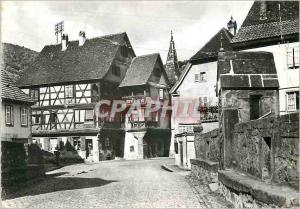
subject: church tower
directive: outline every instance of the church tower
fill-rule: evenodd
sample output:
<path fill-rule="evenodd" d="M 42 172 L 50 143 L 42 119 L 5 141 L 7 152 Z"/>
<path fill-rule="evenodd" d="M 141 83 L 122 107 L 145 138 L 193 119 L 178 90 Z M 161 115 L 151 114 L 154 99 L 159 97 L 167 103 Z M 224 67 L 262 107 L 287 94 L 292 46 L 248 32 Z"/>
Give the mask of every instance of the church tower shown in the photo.
<path fill-rule="evenodd" d="M 175 50 L 175 45 L 173 37 L 173 34 L 171 30 L 171 37 L 169 49 L 167 58 L 166 63 L 165 69 L 170 82 L 172 87 L 175 84 L 178 79 L 180 74 L 179 71 L 179 67 L 177 57 L 176 48 Z"/>

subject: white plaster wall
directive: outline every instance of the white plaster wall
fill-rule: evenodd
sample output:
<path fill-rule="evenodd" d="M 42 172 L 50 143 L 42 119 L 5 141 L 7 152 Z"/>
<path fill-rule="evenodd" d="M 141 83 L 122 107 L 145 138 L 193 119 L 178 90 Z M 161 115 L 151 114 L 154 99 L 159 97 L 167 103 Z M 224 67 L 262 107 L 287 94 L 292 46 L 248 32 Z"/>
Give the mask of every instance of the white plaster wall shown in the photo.
<path fill-rule="evenodd" d="M 194 136 L 189 136 L 185 137 L 185 136 L 183 137 L 177 137 L 176 139 L 178 142 L 178 154 L 175 154 L 175 164 L 181 167 L 187 168 L 191 169 L 190 159 L 194 159 L 195 157 L 194 139 Z M 183 149 L 183 165 L 181 165 L 180 155 L 181 153 L 180 149 L 180 145 L 179 141 L 182 141 Z M 187 143 L 186 141 L 187 138 Z"/>
<path fill-rule="evenodd" d="M 180 86 L 177 91 L 180 95 L 180 97 L 184 97 L 197 98 L 206 96 L 209 100 L 209 104 L 216 105 L 218 101 L 217 96 L 216 98 L 215 88 L 217 77 L 217 62 L 215 61 L 216 62 L 212 62 L 201 64 L 195 65 L 191 65 L 190 69 L 185 78 Z M 195 82 L 195 74 L 199 74 L 201 72 L 205 72 L 206 74 L 206 81 L 204 82 Z"/>
<path fill-rule="evenodd" d="M 12 103 L 8 103 L 2 102 L 1 105 L 1 119 L 0 117 L 1 125 L 1 140 L 4 141 L 11 141 L 11 138 L 26 138 L 31 139 L 31 128 L 30 111 L 30 107 L 23 105 L 16 104 Z M 14 125 L 12 126 L 6 126 L 5 121 L 5 104 L 9 104 L 13 105 L 14 117 Z M 20 108 L 23 107 L 27 107 L 28 109 L 28 125 L 27 127 L 23 127 L 21 126 L 20 115 Z"/>
<path fill-rule="evenodd" d="M 290 91 L 299 90 L 299 68 L 297 69 L 288 69 L 287 62 L 287 51 L 289 47 L 293 47 L 298 46 L 299 48 L 299 42 L 294 42 L 296 43 L 281 44 L 251 49 L 245 51 L 265 51 L 273 53 L 275 63 L 278 75 L 280 87 L 279 92 L 280 113 L 282 114 L 286 113 L 286 92 Z"/>
<path fill-rule="evenodd" d="M 141 138 L 140 140 L 142 140 L 143 135 L 144 137 L 144 133 L 142 132 L 126 132 L 125 135 L 124 153 L 124 159 L 142 159 L 143 157 L 142 153 L 139 153 L 139 142 L 139 138 Z M 132 153 L 130 150 L 130 146 L 134 146 L 134 150 Z"/>

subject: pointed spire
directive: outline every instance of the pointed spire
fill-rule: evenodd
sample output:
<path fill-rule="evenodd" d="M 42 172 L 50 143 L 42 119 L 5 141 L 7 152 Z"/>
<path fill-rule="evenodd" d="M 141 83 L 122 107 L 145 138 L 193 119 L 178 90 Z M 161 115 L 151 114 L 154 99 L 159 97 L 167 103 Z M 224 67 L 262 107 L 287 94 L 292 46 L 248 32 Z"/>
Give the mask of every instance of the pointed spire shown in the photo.
<path fill-rule="evenodd" d="M 168 76 L 169 80 L 172 86 L 178 80 L 179 76 L 179 69 L 177 55 L 175 47 L 174 39 L 173 38 L 173 33 L 171 29 L 171 37 L 169 49 L 167 58 L 166 63 L 166 72 Z"/>
<path fill-rule="evenodd" d="M 221 32 L 220 35 L 220 51 L 224 51 L 223 44 L 223 38 L 224 40 L 223 36 L 223 32 Z"/>

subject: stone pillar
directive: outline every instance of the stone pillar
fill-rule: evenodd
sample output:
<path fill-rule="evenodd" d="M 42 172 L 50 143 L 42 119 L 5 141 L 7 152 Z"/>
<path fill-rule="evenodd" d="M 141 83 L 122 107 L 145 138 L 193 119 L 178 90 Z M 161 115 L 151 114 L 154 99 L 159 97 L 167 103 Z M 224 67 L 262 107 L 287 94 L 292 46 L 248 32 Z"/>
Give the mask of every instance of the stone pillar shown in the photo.
<path fill-rule="evenodd" d="M 93 136 L 92 139 L 93 147 L 92 154 L 93 158 L 93 162 L 99 162 L 99 141 L 98 136 Z"/>
<path fill-rule="evenodd" d="M 143 142 L 144 142 L 143 138 L 144 134 L 138 134 L 138 157 L 139 159 L 143 159 L 144 158 L 143 147 Z"/>
<path fill-rule="evenodd" d="M 223 129 L 222 132 L 224 139 L 223 143 L 224 147 L 224 168 L 228 168 L 232 166 L 232 162 L 234 159 L 232 146 L 233 147 L 234 145 L 232 141 L 233 137 L 234 125 L 239 122 L 238 111 L 238 109 L 225 109 L 221 111 L 223 111 L 223 115 L 222 122 L 223 123 L 222 128 Z"/>

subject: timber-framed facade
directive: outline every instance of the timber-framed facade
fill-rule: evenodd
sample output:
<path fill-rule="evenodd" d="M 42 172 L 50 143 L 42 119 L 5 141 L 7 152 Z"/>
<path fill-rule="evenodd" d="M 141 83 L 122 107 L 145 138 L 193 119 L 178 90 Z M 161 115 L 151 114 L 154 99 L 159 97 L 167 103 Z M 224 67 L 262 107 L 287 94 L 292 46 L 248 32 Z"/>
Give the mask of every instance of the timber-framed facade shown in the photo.
<path fill-rule="evenodd" d="M 35 104 L 32 108 L 32 137 L 45 151 L 54 151 L 62 144 L 69 142 L 77 151 L 82 158 L 96 161 L 118 157 L 122 157 L 122 136 L 123 132 L 120 128 L 120 124 L 119 120 L 97 122 L 94 113 L 95 104 L 102 99 L 112 99 L 120 96 L 118 86 L 123 79 L 130 64 L 132 59 L 135 55 L 126 33 L 121 33 L 91 39 L 87 39 L 80 34 L 79 41 L 68 41 L 67 36 L 63 36 L 62 45 L 55 45 L 45 46 L 37 58 L 30 67 L 21 77 L 18 82 L 18 86 L 35 100 Z M 114 129 L 115 134 L 111 134 L 110 129 Z M 99 139 L 99 133 L 101 133 L 101 138 Z"/>

